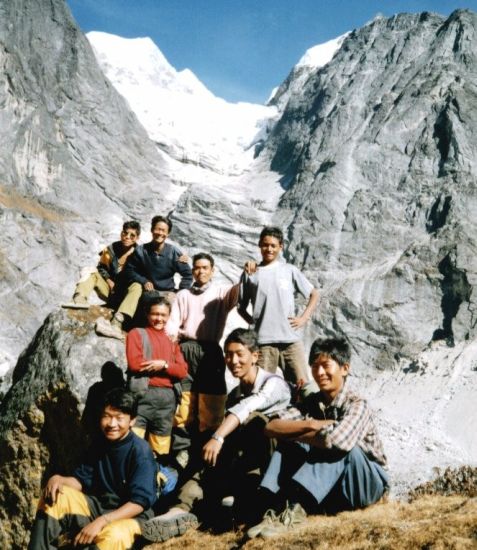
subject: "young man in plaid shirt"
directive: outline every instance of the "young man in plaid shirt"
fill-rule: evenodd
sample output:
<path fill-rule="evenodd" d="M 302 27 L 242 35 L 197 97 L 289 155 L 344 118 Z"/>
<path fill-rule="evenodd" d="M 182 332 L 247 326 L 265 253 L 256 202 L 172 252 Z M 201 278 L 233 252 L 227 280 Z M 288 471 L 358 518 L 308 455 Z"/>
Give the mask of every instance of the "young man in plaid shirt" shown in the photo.
<path fill-rule="evenodd" d="M 386 460 L 367 402 L 346 387 L 345 383 L 350 367 L 350 348 L 346 341 L 339 339 L 318 339 L 312 344 L 309 360 L 313 376 L 321 391 L 307 396 L 299 409 L 290 409 L 278 419 L 273 420 L 264 428 L 267 436 L 277 438 L 280 442 L 261 483 L 262 496 L 273 503 L 261 523 L 249 529 L 248 536 L 252 538 L 259 535 L 266 538 L 281 534 L 304 520 L 307 512 L 324 512 L 331 513 L 365 507 L 378 501 L 388 489 L 388 477 L 385 470 Z M 276 512 L 284 508 L 279 516 Z"/>

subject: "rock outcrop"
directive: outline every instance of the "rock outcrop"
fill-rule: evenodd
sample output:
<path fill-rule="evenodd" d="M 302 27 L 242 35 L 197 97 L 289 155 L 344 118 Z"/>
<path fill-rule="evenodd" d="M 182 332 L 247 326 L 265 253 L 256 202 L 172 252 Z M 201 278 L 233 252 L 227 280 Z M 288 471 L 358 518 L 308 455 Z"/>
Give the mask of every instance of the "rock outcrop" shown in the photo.
<path fill-rule="evenodd" d="M 112 361 L 118 370 L 125 371 L 124 343 L 112 339 L 98 338 L 94 333 L 94 321 L 100 315 L 106 315 L 105 311 L 98 307 L 92 307 L 87 311 L 58 310 L 49 315 L 31 343 L 21 356 L 13 373 L 13 386 L 1 405 L 0 432 L 0 523 L 2 527 L 0 538 L 3 547 L 15 550 L 23 550 L 27 546 L 30 530 L 42 484 L 53 473 L 68 474 L 83 452 L 88 441 L 87 422 L 80 422 L 90 387 L 101 380 L 102 365 Z"/>

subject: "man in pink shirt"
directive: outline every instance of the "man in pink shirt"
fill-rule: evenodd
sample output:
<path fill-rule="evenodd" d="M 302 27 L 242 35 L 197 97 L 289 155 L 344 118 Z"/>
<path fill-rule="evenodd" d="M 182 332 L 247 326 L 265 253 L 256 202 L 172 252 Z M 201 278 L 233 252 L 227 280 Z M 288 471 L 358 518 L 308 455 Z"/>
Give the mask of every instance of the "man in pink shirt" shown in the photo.
<path fill-rule="evenodd" d="M 179 465 L 185 467 L 188 459 L 188 453 L 184 451 L 190 447 L 190 429 L 198 420 L 198 430 L 206 437 L 222 423 L 226 399 L 225 366 L 224 357 L 219 342 L 223 335 L 228 313 L 236 306 L 238 295 L 238 285 L 216 286 L 211 283 L 214 272 L 214 258 L 206 253 L 199 253 L 193 257 L 193 266 L 192 270 L 194 282 L 191 288 L 182 290 L 177 293 L 166 329 L 170 337 L 181 341 L 181 350 L 189 366 L 189 376 L 182 381 L 182 399 L 175 420 L 173 450 L 176 454 Z"/>

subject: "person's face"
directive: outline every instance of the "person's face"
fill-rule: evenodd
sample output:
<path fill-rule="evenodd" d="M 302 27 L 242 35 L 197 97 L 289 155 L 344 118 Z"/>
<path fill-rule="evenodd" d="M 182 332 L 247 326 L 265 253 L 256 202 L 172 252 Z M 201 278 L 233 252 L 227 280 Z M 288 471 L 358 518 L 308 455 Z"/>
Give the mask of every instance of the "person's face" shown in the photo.
<path fill-rule="evenodd" d="M 325 354 L 319 354 L 314 360 L 311 366 L 312 375 L 321 390 L 333 398 L 337 395 L 343 386 L 346 377 L 349 371 L 349 365 L 346 363 L 341 365 L 329 356 Z"/>
<path fill-rule="evenodd" d="M 156 330 L 163 330 L 169 318 L 170 314 L 170 309 L 167 305 L 161 304 L 160 305 L 154 304 L 150 309 L 147 315 L 147 319 L 148 325 Z"/>
<path fill-rule="evenodd" d="M 105 438 L 109 441 L 117 441 L 122 439 L 129 433 L 130 429 L 135 423 L 135 419 L 129 415 L 117 409 L 107 406 L 103 411 L 100 420 L 100 428 Z"/>
<path fill-rule="evenodd" d="M 195 261 L 192 270 L 194 279 L 199 286 L 202 286 L 208 283 L 211 279 L 214 273 L 214 269 L 211 265 L 210 261 L 206 259 L 200 259 Z"/>
<path fill-rule="evenodd" d="M 248 375 L 258 360 L 258 351 L 253 352 L 241 343 L 231 342 L 228 345 L 225 351 L 225 362 L 232 375 L 236 378 L 241 379 Z"/>
<path fill-rule="evenodd" d="M 156 244 L 161 245 L 165 242 L 169 234 L 169 227 L 167 223 L 163 222 L 157 222 L 152 229 L 152 239 Z"/>
<path fill-rule="evenodd" d="M 264 265 L 269 264 L 277 259 L 283 247 L 278 238 L 271 236 L 264 236 L 260 241 L 259 245 Z"/>
<path fill-rule="evenodd" d="M 125 248 L 129 248 L 134 245 L 139 237 L 139 235 L 137 231 L 133 229 L 127 229 L 121 231 L 120 239 L 122 244 Z"/>

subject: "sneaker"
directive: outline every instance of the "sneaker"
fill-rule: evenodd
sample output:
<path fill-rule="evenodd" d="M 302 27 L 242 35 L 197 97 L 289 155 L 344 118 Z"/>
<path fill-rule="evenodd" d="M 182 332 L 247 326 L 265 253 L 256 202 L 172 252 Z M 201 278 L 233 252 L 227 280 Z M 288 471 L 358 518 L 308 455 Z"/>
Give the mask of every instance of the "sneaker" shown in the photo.
<path fill-rule="evenodd" d="M 268 509 L 265 513 L 261 522 L 258 524 L 248 529 L 247 533 L 247 537 L 250 539 L 254 538 L 261 534 L 262 530 L 271 525 L 279 521 L 279 517 L 273 509 Z"/>
<path fill-rule="evenodd" d="M 233 507 L 235 502 L 235 498 L 233 495 L 229 495 L 222 498 L 221 502 L 221 506 L 225 508 L 231 508 Z"/>
<path fill-rule="evenodd" d="M 150 542 L 163 542 L 173 537 L 180 536 L 184 534 L 189 529 L 195 529 L 199 526 L 197 517 L 192 513 L 176 509 L 171 513 L 171 511 L 151 519 L 143 523 L 142 528 L 142 537 Z"/>
<path fill-rule="evenodd" d="M 306 519 L 307 515 L 305 511 L 299 503 L 289 506 L 288 503 L 285 509 L 280 515 L 277 521 L 265 526 L 260 532 L 260 536 L 264 538 L 269 538 L 284 534 L 289 531 L 294 529 L 298 525 L 303 523 Z"/>
<path fill-rule="evenodd" d="M 124 340 L 124 336 L 122 331 L 119 327 L 114 326 L 107 320 L 100 316 L 96 321 L 95 326 L 95 330 L 98 335 L 115 338 L 120 340 Z"/>
<path fill-rule="evenodd" d="M 188 464 L 189 463 L 190 457 L 188 449 L 181 449 L 177 454 L 175 458 L 175 460 L 178 466 L 184 471 Z"/>

